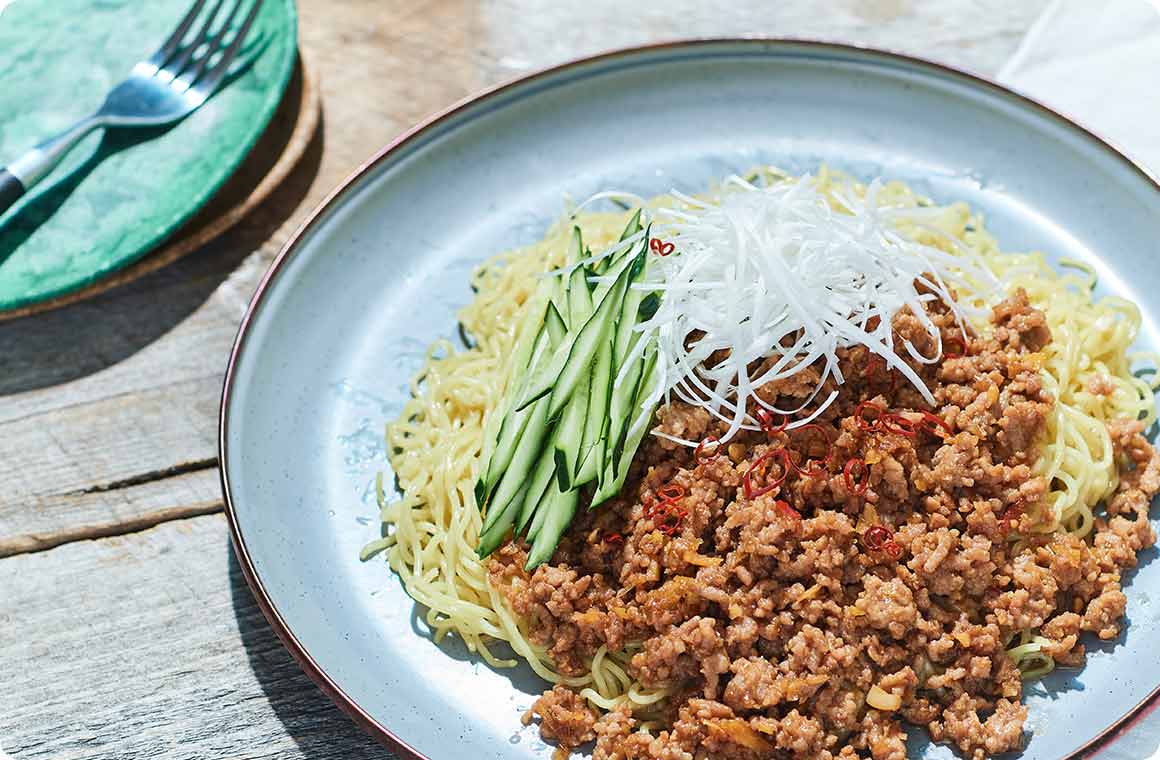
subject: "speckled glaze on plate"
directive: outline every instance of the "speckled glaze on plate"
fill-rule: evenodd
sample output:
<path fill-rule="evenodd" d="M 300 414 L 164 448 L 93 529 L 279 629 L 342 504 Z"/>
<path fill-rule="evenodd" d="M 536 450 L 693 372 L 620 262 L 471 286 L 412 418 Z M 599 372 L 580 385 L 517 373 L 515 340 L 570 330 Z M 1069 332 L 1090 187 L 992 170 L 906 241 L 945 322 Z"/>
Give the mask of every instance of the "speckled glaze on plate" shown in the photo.
<path fill-rule="evenodd" d="M 358 562 L 358 549 L 379 533 L 372 495 L 374 472 L 386 467 L 380 431 L 407 399 L 407 383 L 430 340 L 455 337 L 455 309 L 470 300 L 467 273 L 490 253 L 538 239 L 565 202 L 611 186 L 648 195 L 675 187 L 692 192 L 713 178 L 765 161 L 802 173 L 824 162 L 866 178 L 879 175 L 902 179 L 939 200 L 966 200 L 983 211 L 1005 250 L 1036 249 L 1089 262 L 1099 271 L 1102 290 L 1135 299 L 1145 314 L 1141 345 L 1156 347 L 1160 275 L 1154 263 L 1160 232 L 1160 190 L 1154 180 L 1098 139 L 1041 106 L 972 76 L 906 57 L 830 44 L 766 40 L 725 40 L 670 44 L 615 52 L 538 73 L 455 107 L 405 135 L 373 159 L 321 207 L 274 263 L 253 300 L 231 357 L 223 395 L 220 442 L 227 510 L 243 570 L 274 628 L 309 674 L 364 727 L 408 757 L 547 758 L 552 751 L 518 720 L 543 686 L 527 669 L 493 672 L 452 642 L 440 648 L 425 637 L 422 616 L 382 561 Z M 1160 686 L 1160 664 L 1152 646 L 1160 619 L 1151 599 L 1160 597 L 1160 565 L 1149 550 L 1127 584 L 1129 626 L 1116 643 L 1088 643 L 1090 663 L 1081 671 L 1059 671 L 1026 689 L 1031 716 L 1025 760 L 1072 758 L 1123 722 Z M 910 757 L 949 760 L 954 753 L 913 730 Z"/>
<path fill-rule="evenodd" d="M 292 73 L 297 49 L 296 11 L 293 0 L 265 0 L 248 43 L 255 62 L 194 114 L 167 130 L 118 130 L 90 135 L 61 165 L 0 220 L 0 311 L 16 308 L 78 289 L 146 254 L 195 213 L 236 169 L 273 116 Z M 15 0 L 0 13 L 0 165 L 97 108 L 108 90 L 126 75 L 135 62 L 153 53 L 187 11 L 192 0 Z"/>

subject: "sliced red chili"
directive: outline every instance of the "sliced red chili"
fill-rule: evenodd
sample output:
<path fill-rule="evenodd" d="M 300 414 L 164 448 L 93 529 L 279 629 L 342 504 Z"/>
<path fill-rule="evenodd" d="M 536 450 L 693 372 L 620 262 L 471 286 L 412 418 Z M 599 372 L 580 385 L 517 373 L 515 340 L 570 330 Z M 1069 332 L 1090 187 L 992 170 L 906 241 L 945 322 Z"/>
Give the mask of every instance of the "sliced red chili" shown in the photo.
<path fill-rule="evenodd" d="M 670 502 L 663 500 L 657 500 L 650 506 L 644 509 L 644 517 L 654 520 L 668 511 Z"/>
<path fill-rule="evenodd" d="M 686 492 L 685 488 L 681 485 L 676 483 L 668 483 L 660 488 L 656 493 L 661 497 L 662 501 L 675 501 L 685 496 Z"/>
<path fill-rule="evenodd" d="M 621 544 L 624 542 L 624 538 L 618 533 L 606 533 L 603 537 L 603 542 L 611 544 Z"/>
<path fill-rule="evenodd" d="M 822 426 L 810 423 L 791 430 L 791 434 L 815 433 L 825 444 L 825 455 L 819 458 L 813 458 L 809 456 L 808 443 L 807 448 L 803 453 L 805 460 L 803 466 L 798 466 L 796 462 L 792 463 L 794 467 L 801 476 L 816 478 L 825 474 L 827 466 L 832 456 L 832 443 L 826 431 Z"/>
<path fill-rule="evenodd" d="M 879 427 L 879 420 L 882 415 L 885 414 L 885 410 L 879 405 L 867 400 L 860 403 L 856 408 L 854 414 L 857 427 L 861 430 L 867 432 L 876 431 Z M 874 417 L 867 417 L 868 410 L 874 413 Z"/>
<path fill-rule="evenodd" d="M 771 435 L 785 431 L 788 424 L 788 416 L 784 414 L 780 414 L 781 420 L 780 424 L 775 425 L 773 414 L 768 410 L 762 407 L 759 407 L 753 414 L 759 425 L 762 431 L 768 435 Z"/>
<path fill-rule="evenodd" d="M 694 460 L 701 464 L 712 461 L 719 457 L 721 453 L 721 445 L 719 439 L 713 436 L 709 436 L 701 441 L 694 451 Z"/>
<path fill-rule="evenodd" d="M 853 495 L 861 495 L 865 493 L 868 487 L 868 467 L 863 459 L 859 458 L 850 458 L 843 468 L 843 474 L 847 488 Z M 855 477 L 855 469 L 859 471 Z"/>
<path fill-rule="evenodd" d="M 943 341 L 944 347 L 943 360 L 962 358 L 966 353 L 966 346 L 965 342 L 961 337 L 955 336 L 951 336 Z M 952 345 L 958 347 L 958 353 L 947 351 Z"/>
<path fill-rule="evenodd" d="M 889 540 L 882 545 L 881 549 L 884 554 L 892 560 L 896 561 L 901 558 L 903 551 L 902 546 L 893 540 Z"/>
<path fill-rule="evenodd" d="M 666 242 L 662 241 L 658 238 L 652 238 L 650 241 L 650 250 L 651 250 L 661 256 L 666 256 L 671 254 L 675 249 L 675 244 L 671 242 Z"/>
<path fill-rule="evenodd" d="M 671 536 L 679 530 L 683 521 L 683 516 L 679 514 L 670 512 L 661 515 L 656 525 L 656 528 L 667 535 Z"/>
<path fill-rule="evenodd" d="M 927 411 L 921 411 L 922 420 L 919 424 L 919 428 L 926 430 L 937 436 L 945 438 L 953 435 L 953 431 L 949 424 L 939 416 Z"/>
<path fill-rule="evenodd" d="M 882 525 L 874 525 L 866 530 L 863 534 L 863 543 L 868 550 L 875 551 L 882 549 L 885 544 L 893 540 L 893 534 L 890 529 Z"/>
<path fill-rule="evenodd" d="M 786 502 L 782 500 L 779 500 L 775 503 L 775 507 L 779 513 L 791 519 L 800 521 L 802 518 L 801 514 Z"/>
<path fill-rule="evenodd" d="M 750 465 L 742 477 L 743 490 L 746 498 L 751 500 L 774 490 L 783 484 L 788 474 L 789 468 L 789 456 L 787 451 L 782 448 L 768 450 Z M 769 462 L 776 457 L 781 459 L 781 475 L 775 479 L 767 482 L 765 486 L 756 486 L 753 482 L 753 476 L 760 469 L 760 474 L 764 474 Z"/>
<path fill-rule="evenodd" d="M 895 413 L 884 413 L 877 420 L 881 429 L 891 433 L 902 435 L 908 437 L 914 437 L 917 433 L 915 423 L 907 418 Z"/>

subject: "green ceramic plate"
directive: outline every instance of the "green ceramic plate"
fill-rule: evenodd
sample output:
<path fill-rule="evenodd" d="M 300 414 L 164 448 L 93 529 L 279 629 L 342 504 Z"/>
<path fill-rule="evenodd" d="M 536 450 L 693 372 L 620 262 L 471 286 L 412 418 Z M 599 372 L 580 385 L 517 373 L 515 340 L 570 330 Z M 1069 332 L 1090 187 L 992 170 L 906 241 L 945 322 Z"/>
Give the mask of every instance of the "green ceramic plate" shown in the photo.
<path fill-rule="evenodd" d="M 118 130 L 90 136 L 59 168 L 0 219 L 0 312 L 64 294 L 88 284 L 144 255 L 191 217 L 232 174 L 268 124 L 288 82 L 296 57 L 297 16 L 293 0 L 265 0 L 248 45 L 255 61 L 191 117 L 166 130 Z M 0 167 L 24 150 L 100 106 L 106 92 L 126 75 L 136 61 L 153 53 L 187 11 L 192 0 L 0 0 Z"/>

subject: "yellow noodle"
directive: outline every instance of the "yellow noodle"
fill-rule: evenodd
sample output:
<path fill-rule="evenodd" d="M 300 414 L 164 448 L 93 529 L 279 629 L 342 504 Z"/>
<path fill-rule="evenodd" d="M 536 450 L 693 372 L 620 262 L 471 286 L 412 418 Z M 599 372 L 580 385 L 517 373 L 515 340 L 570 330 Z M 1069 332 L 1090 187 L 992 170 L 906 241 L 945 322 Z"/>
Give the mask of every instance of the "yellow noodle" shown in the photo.
<path fill-rule="evenodd" d="M 363 549 L 363 559 L 382 551 L 412 598 L 429 609 L 425 617 L 436 641 L 452 633 L 493 667 L 513 667 L 517 660 L 497 654 L 501 642 L 545 680 L 575 687 L 584 698 L 604 711 L 626 704 L 643 720 L 643 730 L 660 728 L 654 719 L 672 690 L 645 687 L 628 674 L 631 651 L 609 652 L 601 646 L 584 675 L 568 677 L 559 674 L 544 648 L 528 640 L 526 623 L 513 614 L 488 578 L 487 565 L 474 553 L 482 520 L 472 494 L 485 419 L 498 408 L 509 380 L 505 359 L 510 353 L 524 305 L 543 273 L 563 263 L 572 224 L 579 224 L 594 251 L 617 239 L 628 213 L 584 213 L 562 220 L 537 244 L 492 258 L 472 274 L 475 298 L 458 316 L 474 347 L 458 351 L 448 340 L 430 346 L 424 368 L 410 385 L 413 396 L 386 432 L 389 459 L 402 493 L 400 500 L 387 504 L 380 479 L 376 485 L 386 535 Z M 1106 422 L 1117 419 L 1156 420 L 1153 392 L 1160 383 L 1160 375 L 1147 380 L 1132 375 L 1134 361 L 1160 367 L 1158 355 L 1128 353 L 1141 325 L 1136 305 L 1117 297 L 1094 298 L 1095 271 L 1080 262 L 1060 262 L 1071 271 L 1060 274 L 1038 253 L 1004 253 L 964 203 L 937 208 L 898 181 L 884 184 L 877 200 L 883 207 L 941 209 L 918 224 L 899 223 L 900 232 L 952 253 L 967 248 L 981 258 L 1008 289 L 1025 288 L 1033 304 L 1045 311 L 1054 339 L 1042 352 L 1042 379 L 1056 400 L 1036 469 L 1049 485 L 1034 529 L 1044 532 L 1067 529 L 1082 537 L 1092 530 L 1094 508 L 1118 486 L 1117 468 Z M 1028 678 L 1044 674 L 1054 666 L 1035 631 L 1024 631 L 1010 641 L 1009 652 Z M 840 188 L 864 195 L 866 189 L 823 167 L 814 179 L 820 189 Z M 745 175 L 753 183 L 789 181 L 786 173 L 764 166 Z M 1089 384 L 1106 378 L 1114 389 L 1109 395 L 1092 394 Z M 980 305 L 981 292 L 959 294 L 965 302 Z M 673 202 L 661 196 L 651 206 Z"/>

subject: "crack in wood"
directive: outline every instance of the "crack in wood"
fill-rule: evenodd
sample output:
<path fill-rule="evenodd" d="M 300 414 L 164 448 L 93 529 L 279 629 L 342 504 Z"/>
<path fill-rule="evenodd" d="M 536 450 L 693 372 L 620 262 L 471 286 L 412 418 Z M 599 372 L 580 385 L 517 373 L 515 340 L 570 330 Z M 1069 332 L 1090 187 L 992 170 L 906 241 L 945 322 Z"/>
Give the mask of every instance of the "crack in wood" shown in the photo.
<path fill-rule="evenodd" d="M 45 551 L 68 543 L 108 538 L 146 531 L 166 522 L 222 512 L 223 506 L 221 499 L 153 511 L 119 522 L 77 526 L 46 534 L 26 534 L 0 538 L 0 559 L 17 555 Z"/>
<path fill-rule="evenodd" d="M 83 495 L 108 492 L 142 485 L 161 480 L 217 467 L 219 461 L 215 458 L 210 458 L 180 463 L 172 466 L 135 475 L 122 479 L 87 487 L 69 492 L 65 495 Z"/>

